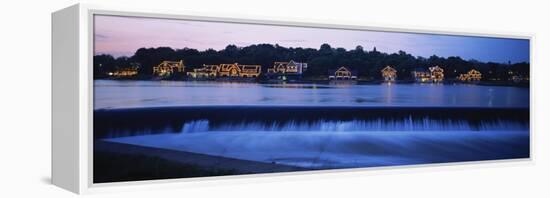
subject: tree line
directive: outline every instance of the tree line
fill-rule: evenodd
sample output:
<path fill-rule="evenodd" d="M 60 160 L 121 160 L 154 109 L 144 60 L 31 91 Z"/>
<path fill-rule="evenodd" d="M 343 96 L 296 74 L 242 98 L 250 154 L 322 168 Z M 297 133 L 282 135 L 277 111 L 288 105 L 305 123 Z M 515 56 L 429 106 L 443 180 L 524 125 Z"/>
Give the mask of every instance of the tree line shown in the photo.
<path fill-rule="evenodd" d="M 444 57 L 433 55 L 427 58 L 419 56 L 414 56 L 406 52 L 389 53 L 379 52 L 374 48 L 369 51 L 358 45 L 355 49 L 334 48 L 327 44 L 322 44 L 319 49 L 307 48 L 289 48 L 277 45 L 267 44 L 258 44 L 239 48 L 235 45 L 229 45 L 221 50 L 210 49 L 202 51 L 190 48 L 174 49 L 169 47 L 147 48 L 140 48 L 130 57 L 124 56 L 116 58 L 107 54 L 94 55 L 94 78 L 105 78 L 109 72 L 138 65 L 138 77 L 143 78 L 151 78 L 153 67 L 165 60 L 177 61 L 183 60 L 187 71 L 200 67 L 204 64 L 211 64 L 232 63 L 262 65 L 262 73 L 267 73 L 267 68 L 272 67 L 274 62 L 291 60 L 308 63 L 308 70 L 303 74 L 305 78 L 315 79 L 326 77 L 329 71 L 344 66 L 356 72 L 359 78 L 377 80 L 381 79 L 380 70 L 388 65 L 397 70 L 397 79 L 402 80 L 412 80 L 411 72 L 418 68 L 426 68 L 438 65 L 444 68 L 446 78 L 453 78 L 472 69 L 482 72 L 483 80 L 507 80 L 513 75 L 524 77 L 529 77 L 529 62 L 509 63 L 483 62 L 475 60 L 465 60 L 458 56 Z"/>

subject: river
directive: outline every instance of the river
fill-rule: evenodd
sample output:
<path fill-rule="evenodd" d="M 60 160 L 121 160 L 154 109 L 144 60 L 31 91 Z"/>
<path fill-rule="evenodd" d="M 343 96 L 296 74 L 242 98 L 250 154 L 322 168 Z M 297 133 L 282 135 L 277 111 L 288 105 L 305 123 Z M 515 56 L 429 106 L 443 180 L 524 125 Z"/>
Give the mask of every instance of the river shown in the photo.
<path fill-rule="evenodd" d="M 399 107 L 403 106 L 414 107 L 529 107 L 529 89 L 520 87 L 492 86 L 483 86 L 468 84 L 392 84 L 358 85 L 299 84 L 271 84 L 216 82 L 194 81 L 134 81 L 94 80 L 94 109 L 108 109 L 146 107 L 185 106 L 242 105 L 279 106 L 380 106 Z"/>

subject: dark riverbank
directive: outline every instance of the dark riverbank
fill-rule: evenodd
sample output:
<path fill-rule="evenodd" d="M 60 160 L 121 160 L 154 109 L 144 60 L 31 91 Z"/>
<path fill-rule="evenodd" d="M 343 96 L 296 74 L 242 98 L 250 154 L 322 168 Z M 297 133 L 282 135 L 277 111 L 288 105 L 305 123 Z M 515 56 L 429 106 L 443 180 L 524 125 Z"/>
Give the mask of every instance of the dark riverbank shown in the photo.
<path fill-rule="evenodd" d="M 199 177 L 219 176 L 261 173 L 268 173 L 298 171 L 308 170 L 307 169 L 278 164 L 272 164 L 207 155 L 180 151 L 147 147 L 103 141 L 95 141 L 94 146 L 94 183 L 96 183 L 148 180 Z"/>

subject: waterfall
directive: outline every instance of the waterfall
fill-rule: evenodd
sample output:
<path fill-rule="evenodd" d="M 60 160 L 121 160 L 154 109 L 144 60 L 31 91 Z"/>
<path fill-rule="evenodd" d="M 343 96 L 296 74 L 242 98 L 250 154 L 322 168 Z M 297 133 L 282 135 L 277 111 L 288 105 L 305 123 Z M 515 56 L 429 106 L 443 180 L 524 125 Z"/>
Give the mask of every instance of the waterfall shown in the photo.
<path fill-rule="evenodd" d="M 409 117 L 401 120 L 386 120 L 382 119 L 366 120 L 335 121 L 325 120 L 321 120 L 310 122 L 304 122 L 290 121 L 282 123 L 280 122 L 249 122 L 227 123 L 218 123 L 213 125 L 207 120 L 202 120 L 192 121 L 184 123 L 181 132 L 186 133 L 197 132 L 220 131 L 256 131 L 265 132 L 290 131 L 305 132 L 309 131 L 338 132 L 351 132 L 355 131 L 359 132 L 376 131 L 493 131 L 498 130 L 502 131 L 511 130 L 528 130 L 528 126 L 524 123 L 504 120 L 488 121 L 484 121 L 480 123 L 473 124 L 465 120 L 436 120 L 425 117 L 425 118 L 415 120 Z"/>
<path fill-rule="evenodd" d="M 198 120 L 196 121 L 192 121 L 188 122 L 183 125 L 182 130 L 183 133 L 200 132 L 204 132 L 209 130 L 209 124 L 208 120 Z"/>

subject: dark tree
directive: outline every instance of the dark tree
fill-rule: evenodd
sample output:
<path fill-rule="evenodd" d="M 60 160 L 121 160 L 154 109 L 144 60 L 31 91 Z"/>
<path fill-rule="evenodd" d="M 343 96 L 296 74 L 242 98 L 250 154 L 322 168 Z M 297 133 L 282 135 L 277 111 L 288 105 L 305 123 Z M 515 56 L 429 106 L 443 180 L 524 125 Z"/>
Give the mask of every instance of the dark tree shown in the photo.
<path fill-rule="evenodd" d="M 473 69 L 481 71 L 483 75 L 483 80 L 507 80 L 513 76 L 519 75 L 523 77 L 529 77 L 529 63 L 506 63 L 482 62 L 475 60 L 465 60 L 457 56 L 452 56 L 447 58 L 434 55 L 427 58 L 411 55 L 404 51 L 389 54 L 377 51 L 375 46 L 371 51 L 365 51 L 361 45 L 352 50 L 347 50 L 343 48 L 333 48 L 327 43 L 321 45 L 319 49 L 305 48 L 287 48 L 279 45 L 261 44 L 239 47 L 235 45 L 230 45 L 219 51 L 212 49 L 201 51 L 189 48 L 173 49 L 168 47 L 148 48 L 139 48 L 132 57 L 121 57 L 115 58 L 110 55 L 94 55 L 94 78 L 105 78 L 106 74 L 117 69 L 139 65 L 139 75 L 143 78 L 150 78 L 152 74 L 152 67 L 165 60 L 176 61 L 183 60 L 187 69 L 199 68 L 204 64 L 238 63 L 243 64 L 260 64 L 264 73 L 272 66 L 274 61 L 287 61 L 292 60 L 308 63 L 308 69 L 304 75 L 304 79 L 321 79 L 327 76 L 328 71 L 344 66 L 358 72 L 359 77 L 363 79 L 381 79 L 380 70 L 389 65 L 397 70 L 398 80 L 412 80 L 411 72 L 417 68 L 427 69 L 428 67 L 439 66 L 444 68 L 446 79 L 453 79 L 459 75 Z"/>

